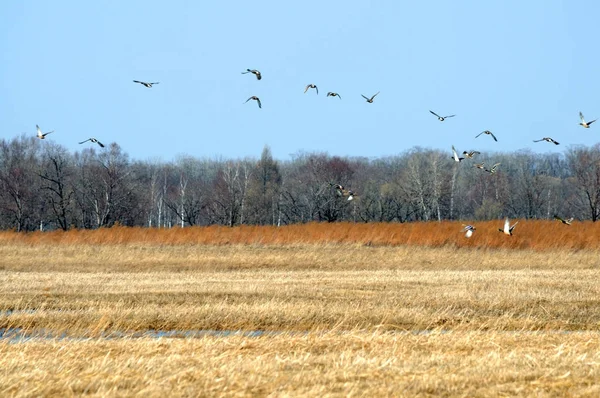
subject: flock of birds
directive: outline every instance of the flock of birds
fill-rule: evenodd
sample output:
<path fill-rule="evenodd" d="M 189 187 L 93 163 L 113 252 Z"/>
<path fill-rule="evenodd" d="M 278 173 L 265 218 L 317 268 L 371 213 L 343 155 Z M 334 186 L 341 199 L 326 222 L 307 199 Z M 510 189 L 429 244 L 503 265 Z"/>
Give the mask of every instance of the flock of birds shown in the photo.
<path fill-rule="evenodd" d="M 336 195 L 351 201 L 355 198 L 356 194 L 352 191 L 339 184 L 329 183 L 335 190 Z M 472 159 L 481 152 L 478 151 L 463 151 L 461 158 L 452 144 L 452 158 L 457 164 L 466 159 Z M 511 227 L 509 218 L 505 218 L 504 227 L 497 230 L 512 237 L 514 228 L 519 222 L 515 222 Z M 501 163 L 495 163 L 489 169 L 485 167 L 485 163 L 474 163 L 473 166 L 491 174 L 495 174 Z M 580 121 L 579 125 L 585 128 L 589 128 L 597 119 L 586 121 L 582 112 L 579 112 Z M 463 228 L 461 232 L 465 232 L 465 237 L 470 238 L 476 229 L 474 225 L 467 225 L 463 224 Z M 261 80 L 262 76 L 261 71 L 254 69 L 247 69 L 241 74 L 253 74 L 257 80 Z M 82 144 L 89 142 L 96 144 L 102 148 L 106 147 L 98 139 L 91 137 L 78 143 Z M 442 116 L 431 110 L 429 112 L 437 118 L 441 123 L 447 119 L 455 117 L 457 115 L 453 115 Z M 38 125 L 36 125 L 37 133 L 37 138 L 44 139 L 48 135 L 54 132 L 54 130 L 44 133 Z M 134 83 L 139 84 L 147 88 L 151 88 L 160 82 L 146 82 L 137 80 L 133 80 Z M 550 137 L 545 137 L 532 141 L 535 143 L 544 141 L 556 145 L 560 143 Z M 497 137 L 489 130 L 485 130 L 475 136 L 477 138 L 482 135 L 489 135 L 494 141 L 498 141 Z M 571 225 L 574 218 L 564 219 L 554 214 L 555 219 L 567 225 Z M 311 83 L 305 86 L 304 94 L 309 90 L 314 89 L 318 96 L 319 91 L 317 85 Z M 246 100 L 244 104 L 250 101 L 256 101 L 259 108 L 263 108 L 259 97 L 253 95 Z M 360 94 L 368 103 L 373 103 L 375 98 L 380 92 L 378 92 L 370 97 Z M 340 94 L 336 92 L 328 92 L 326 97 L 337 97 L 341 100 L 342 98 Z"/>

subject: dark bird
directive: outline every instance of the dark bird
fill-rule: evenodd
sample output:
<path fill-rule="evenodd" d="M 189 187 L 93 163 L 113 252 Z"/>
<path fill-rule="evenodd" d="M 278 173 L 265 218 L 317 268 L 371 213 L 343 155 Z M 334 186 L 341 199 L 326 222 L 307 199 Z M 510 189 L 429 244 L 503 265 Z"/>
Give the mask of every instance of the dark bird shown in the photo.
<path fill-rule="evenodd" d="M 305 89 L 304 93 L 305 93 L 309 90 L 307 89 L 315 89 L 317 94 L 318 94 L 318 87 L 314 84 L 310 83 L 312 84 L 308 84 Z"/>
<path fill-rule="evenodd" d="M 455 149 L 455 148 L 452 144 L 452 150 L 453 154 L 452 158 L 453 158 L 455 162 L 459 162 L 465 159 L 460 157 L 459 157 L 456 150 Z"/>
<path fill-rule="evenodd" d="M 255 69 L 247 69 L 247 71 L 246 72 L 242 72 L 242 74 L 252 73 L 253 74 L 256 76 L 257 80 L 261 80 L 262 77 L 261 72 Z"/>
<path fill-rule="evenodd" d="M 79 142 L 79 144 L 83 144 L 88 141 L 98 144 L 101 148 L 104 148 L 106 146 L 103 144 L 95 138 L 91 137 L 92 138 L 88 138 L 88 139 L 81 142 Z"/>
<path fill-rule="evenodd" d="M 430 114 L 431 113 L 437 117 L 439 121 L 443 121 L 447 118 L 450 118 L 455 116 L 457 115 L 441 116 L 440 116 L 434 112 L 430 110 Z"/>
<path fill-rule="evenodd" d="M 361 96 L 367 101 L 365 102 L 372 103 L 373 103 L 374 98 L 381 92 L 377 92 L 377 93 L 373 95 L 373 96 L 369 98 L 361 94 Z"/>
<path fill-rule="evenodd" d="M 571 225 L 572 222 L 574 218 L 572 217 L 568 219 L 563 219 L 560 217 L 556 215 L 554 215 L 554 219 L 555 219 L 567 225 Z"/>
<path fill-rule="evenodd" d="M 150 82 L 145 82 L 134 80 L 133 81 L 134 83 L 138 83 L 148 88 L 152 88 L 153 85 L 159 84 L 159 82 L 154 82 L 148 83 Z"/>
<path fill-rule="evenodd" d="M 497 139 L 494 134 L 490 131 L 488 130 L 486 130 L 478 134 L 475 138 L 476 138 L 483 134 L 491 135 L 492 138 L 496 141 L 497 141 Z"/>
<path fill-rule="evenodd" d="M 260 109 L 261 108 L 262 108 L 261 102 L 259 98 L 256 96 L 252 96 L 248 98 L 244 103 L 246 103 L 251 100 L 253 100 L 257 101 L 257 103 Z"/>
<path fill-rule="evenodd" d="M 338 93 L 332 92 L 328 92 L 327 95 L 327 97 L 331 97 L 329 96 L 333 97 L 337 96 L 340 100 L 341 98 L 341 97 Z"/>
<path fill-rule="evenodd" d="M 508 217 L 505 220 L 504 226 L 503 229 L 498 229 L 499 231 L 505 233 L 503 234 L 511 236 L 513 235 L 512 232 L 517 224 L 518 224 L 518 221 L 514 223 L 511 227 L 510 224 Z"/>
<path fill-rule="evenodd" d="M 493 165 L 491 169 L 483 169 L 486 171 L 490 173 L 491 174 L 495 173 L 497 168 L 501 163 L 497 163 Z"/>
<path fill-rule="evenodd" d="M 42 132 L 39 126 L 37 125 L 36 124 L 37 133 L 37 137 L 40 139 L 45 139 L 45 137 L 49 134 L 53 133 L 55 131 L 53 130 L 51 131 L 46 133 L 42 133 Z"/>
<path fill-rule="evenodd" d="M 595 119 L 589 122 L 586 122 L 584 119 L 584 115 L 580 111 L 579 114 L 581 121 L 579 124 L 585 128 L 589 128 L 591 124 L 595 122 L 598 119 Z"/>
<path fill-rule="evenodd" d="M 539 140 L 533 140 L 533 142 L 539 142 L 544 141 L 555 144 L 555 145 L 559 145 L 559 142 L 556 141 L 549 137 L 545 137 Z"/>
<path fill-rule="evenodd" d="M 463 154 L 465 158 L 473 158 L 475 154 L 480 154 L 480 152 L 478 151 L 474 151 L 466 152 L 468 151 L 463 151 Z"/>

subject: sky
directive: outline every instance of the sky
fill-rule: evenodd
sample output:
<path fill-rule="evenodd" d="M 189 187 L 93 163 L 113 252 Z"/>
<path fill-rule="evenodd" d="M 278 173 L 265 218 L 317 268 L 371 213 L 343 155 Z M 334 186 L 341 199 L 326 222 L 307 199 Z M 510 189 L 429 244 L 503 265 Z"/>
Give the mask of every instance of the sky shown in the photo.
<path fill-rule="evenodd" d="M 587 130 L 578 125 L 580 110 L 588 120 L 600 118 L 599 54 L 596 44 L 600 29 L 593 16 L 600 15 L 600 1 L 387 1 L 341 0 L 288 2 L 282 1 L 64 1 L 4 1 L 0 11 L 0 138 L 11 139 L 24 133 L 35 135 L 35 125 L 55 132 L 47 138 L 74 152 L 85 148 L 77 143 L 92 136 L 105 143 L 117 142 L 133 159 L 171 161 L 180 156 L 233 159 L 258 156 L 267 144 L 276 159 L 285 160 L 301 152 L 325 152 L 331 155 L 374 158 L 392 156 L 417 147 L 459 151 L 508 152 L 528 149 L 536 153 L 561 152 L 574 145 L 593 145 L 600 141 L 600 122 Z M 259 69 L 263 79 L 240 73 L 247 69 Z M 429 111 L 456 117 L 439 122 Z M 550 136 L 562 145 L 531 141 Z M 497 135 L 498 143 L 486 135 L 474 137 L 485 129 Z M 149 89 L 132 81 L 161 82 Z M 318 85 L 319 93 L 303 90 L 309 82 Z M 254 94 L 262 100 L 262 110 L 255 101 L 243 102 Z M 367 103 L 360 95 L 370 96 L 380 91 L 373 103 Z M 340 93 L 342 99 L 325 96 L 328 91 Z"/>

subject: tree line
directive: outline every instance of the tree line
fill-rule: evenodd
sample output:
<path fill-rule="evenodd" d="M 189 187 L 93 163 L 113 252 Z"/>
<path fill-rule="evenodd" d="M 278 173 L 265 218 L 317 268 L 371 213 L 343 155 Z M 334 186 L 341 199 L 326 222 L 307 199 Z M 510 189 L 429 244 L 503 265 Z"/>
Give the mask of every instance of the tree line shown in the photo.
<path fill-rule="evenodd" d="M 315 221 L 393 222 L 457 220 L 483 220 L 501 218 L 549 219 L 555 215 L 595 221 L 600 217 L 600 145 L 573 147 L 562 153 L 535 154 L 526 150 L 509 153 L 483 153 L 457 163 L 450 158 L 451 152 L 417 147 L 394 156 L 374 159 L 332 156 L 325 153 L 296 153 L 287 161 L 276 161 L 266 146 L 258 158 L 230 159 L 201 159 L 183 155 L 172 161 L 131 160 L 118 144 L 112 143 L 104 149 L 89 148 L 73 153 L 58 144 L 21 136 L 0 141 L 0 229 L 15 231 L 89 229 L 119 225 L 169 228 L 196 225 L 282 225 Z M 335 187 L 338 183 L 356 193 L 354 200 L 339 196 Z M 502 163 L 495 174 L 472 166 L 476 163 L 495 164 Z"/>

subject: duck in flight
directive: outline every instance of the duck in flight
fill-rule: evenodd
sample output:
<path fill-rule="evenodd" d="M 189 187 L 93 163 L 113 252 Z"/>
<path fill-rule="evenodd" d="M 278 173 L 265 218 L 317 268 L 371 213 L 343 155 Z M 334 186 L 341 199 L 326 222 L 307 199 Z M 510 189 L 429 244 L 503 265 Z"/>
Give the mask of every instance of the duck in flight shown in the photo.
<path fill-rule="evenodd" d="M 41 139 L 45 139 L 45 137 L 49 134 L 53 133 L 54 131 L 53 129 L 52 131 L 45 133 L 43 133 L 39 126 L 40 125 L 36 125 L 37 133 L 37 138 Z"/>
<path fill-rule="evenodd" d="M 84 144 L 86 142 L 90 141 L 90 142 L 98 144 L 101 148 L 104 148 L 106 146 L 103 144 L 95 138 L 91 137 L 92 138 L 88 138 L 88 139 L 78 143 L 80 144 Z"/>
<path fill-rule="evenodd" d="M 333 97 L 337 96 L 340 100 L 341 98 L 341 97 L 338 93 L 332 92 L 328 92 L 327 95 L 327 97 L 331 97 L 329 96 Z"/>
<path fill-rule="evenodd" d="M 465 158 L 469 158 L 470 159 L 474 157 L 474 155 L 479 154 L 481 153 L 478 151 L 474 151 L 466 152 L 468 151 L 463 151 L 463 154 Z"/>
<path fill-rule="evenodd" d="M 338 184 L 333 185 L 335 186 L 337 196 L 342 197 L 347 197 L 347 200 L 350 201 L 354 199 L 355 194 L 353 191 L 345 189 L 342 185 Z"/>
<path fill-rule="evenodd" d="M 431 113 L 437 117 L 439 121 L 443 121 L 447 118 L 450 118 L 455 116 L 457 115 L 441 116 L 440 116 L 434 112 L 430 110 L 430 114 Z"/>
<path fill-rule="evenodd" d="M 476 138 L 483 134 L 490 135 L 496 142 L 497 140 L 497 139 L 494 134 L 490 131 L 488 130 L 486 130 L 478 134 L 475 138 Z"/>
<path fill-rule="evenodd" d="M 559 145 L 559 142 L 558 142 L 553 139 L 549 137 L 545 137 L 539 140 L 533 140 L 533 142 L 539 142 L 544 141 L 555 144 L 555 145 Z"/>
<path fill-rule="evenodd" d="M 454 161 L 458 163 L 465 159 L 463 158 L 458 156 L 457 151 L 455 149 L 454 145 L 452 145 L 452 150 L 453 154 L 452 159 L 453 157 Z"/>
<path fill-rule="evenodd" d="M 478 164 L 473 164 L 473 167 L 475 167 L 479 169 L 485 170 L 485 166 L 484 168 L 485 163 L 476 163 Z"/>
<path fill-rule="evenodd" d="M 246 72 L 242 72 L 242 74 L 252 73 L 253 74 L 256 76 L 257 80 L 261 80 L 262 77 L 261 72 L 255 69 L 247 69 Z"/>
<path fill-rule="evenodd" d="M 567 225 L 571 225 L 572 222 L 574 218 L 572 217 L 568 219 L 563 219 L 560 217 L 556 215 L 554 215 L 554 219 L 555 219 Z"/>
<path fill-rule="evenodd" d="M 585 121 L 584 116 L 580 111 L 579 114 L 581 121 L 579 124 L 585 128 L 589 128 L 591 124 L 595 122 L 598 119 L 591 120 L 593 121 L 587 122 Z"/>
<path fill-rule="evenodd" d="M 141 81 L 133 80 L 134 83 L 138 83 L 148 88 L 152 88 L 153 85 L 159 84 L 159 82 L 145 82 Z"/>
<path fill-rule="evenodd" d="M 470 238 L 473 234 L 473 233 L 476 229 L 475 227 L 471 225 L 467 225 L 463 224 L 464 227 L 461 232 L 465 232 L 465 236 L 466 238 Z"/>
<path fill-rule="evenodd" d="M 483 169 L 486 171 L 490 173 L 491 174 L 495 173 L 497 169 L 497 167 L 502 163 L 497 163 L 493 165 L 491 169 Z"/>
<path fill-rule="evenodd" d="M 510 224 L 508 216 L 505 220 L 503 229 L 498 229 L 499 231 L 505 233 L 503 234 L 511 236 L 513 235 L 512 232 L 517 224 L 518 224 L 518 220 L 517 222 L 515 222 L 511 227 Z"/>
<path fill-rule="evenodd" d="M 251 100 L 253 100 L 257 101 L 258 107 L 261 108 L 262 108 L 261 102 L 259 98 L 256 96 L 252 96 L 248 98 L 244 103 L 246 103 Z"/>
<path fill-rule="evenodd" d="M 365 102 L 372 103 L 373 103 L 374 98 L 381 92 L 377 92 L 377 93 L 373 95 L 373 96 L 369 98 L 361 94 L 361 96 L 367 101 Z"/>
<path fill-rule="evenodd" d="M 317 94 L 318 94 L 318 87 L 314 84 L 310 83 L 312 84 L 308 84 L 305 89 L 304 93 L 305 93 L 310 89 L 315 89 Z"/>

